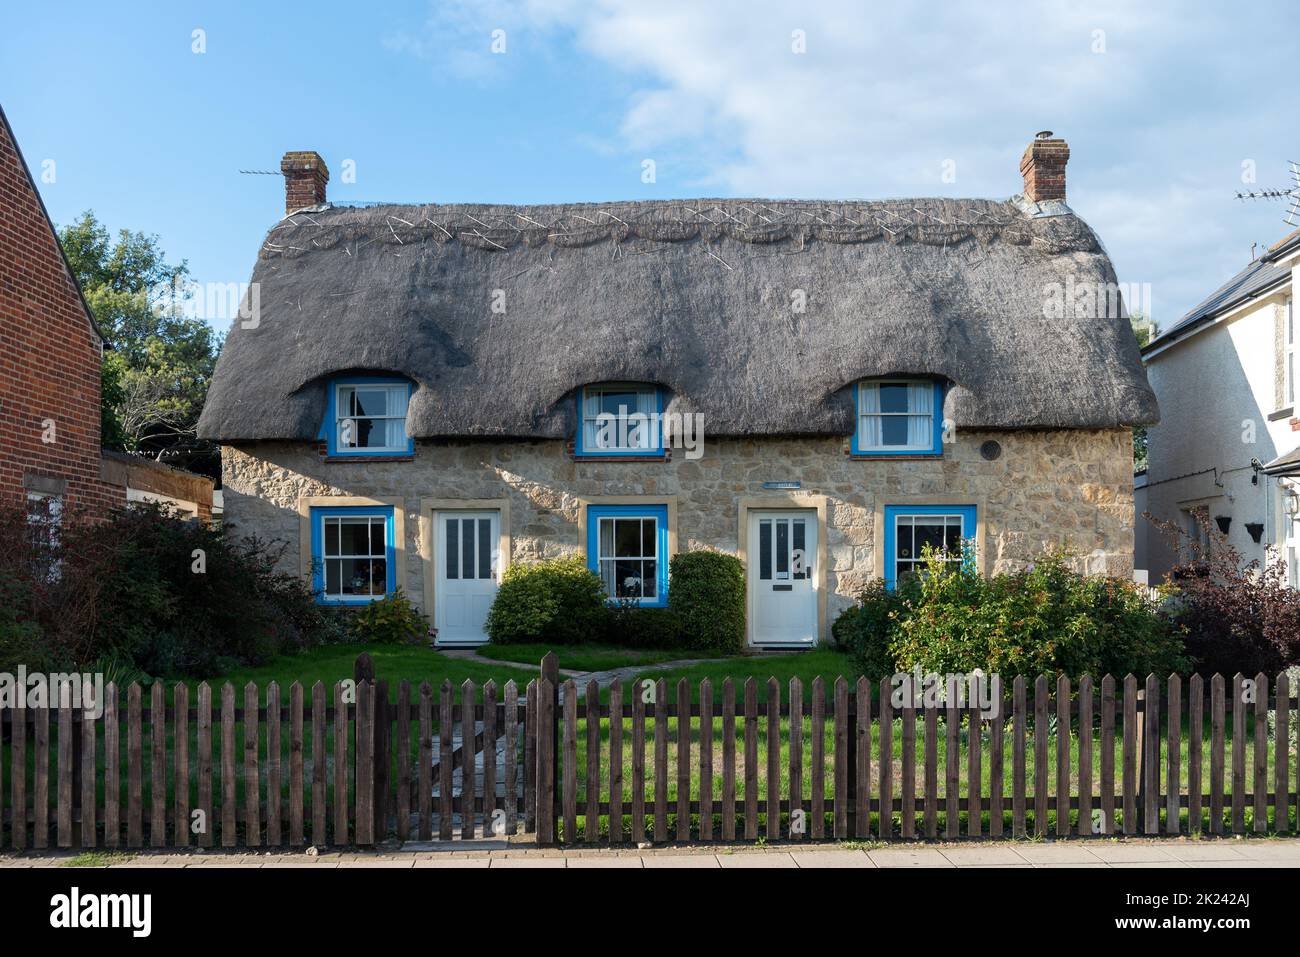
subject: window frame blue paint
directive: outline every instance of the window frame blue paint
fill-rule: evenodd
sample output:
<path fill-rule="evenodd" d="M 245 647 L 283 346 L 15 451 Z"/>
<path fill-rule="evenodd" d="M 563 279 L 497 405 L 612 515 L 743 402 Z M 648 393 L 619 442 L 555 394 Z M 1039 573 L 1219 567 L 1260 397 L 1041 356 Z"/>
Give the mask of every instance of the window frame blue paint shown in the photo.
<path fill-rule="evenodd" d="M 586 518 L 587 544 L 587 567 L 599 577 L 599 524 L 601 518 L 654 518 L 657 523 L 657 598 L 653 600 L 641 598 L 635 600 L 639 607 L 667 607 L 669 579 L 668 572 L 669 559 L 668 550 L 668 504 L 646 505 L 588 505 Z M 608 596 L 607 603 L 614 604 L 620 600 L 615 596 Z"/>
<path fill-rule="evenodd" d="M 655 406 L 658 419 L 658 447 L 643 449 L 605 450 L 586 449 L 584 445 L 584 421 L 583 407 L 588 389 L 619 385 L 623 383 L 612 382 L 610 383 L 593 383 L 578 390 L 575 398 L 577 417 L 577 423 L 574 453 L 577 458 L 626 457 L 639 457 L 643 458 L 662 457 L 666 455 L 663 427 L 664 389 L 658 385 L 648 386 L 642 384 L 626 383 L 638 391 L 653 389 L 655 396 Z"/>
<path fill-rule="evenodd" d="M 395 506 L 310 506 L 312 571 L 312 590 L 317 604 L 332 606 L 364 605 L 393 594 L 396 588 L 396 570 L 394 527 Z M 323 542 L 324 518 L 341 516 L 382 516 L 385 520 L 386 591 L 383 596 L 366 596 L 333 598 L 325 596 L 325 580 Z"/>
<path fill-rule="evenodd" d="M 409 405 L 413 389 L 413 383 L 406 378 L 376 374 L 356 374 L 328 379 L 325 417 L 318 438 L 327 441 L 327 454 L 331 457 L 411 457 L 414 453 L 414 438 L 407 435 L 407 448 L 400 450 L 343 449 L 338 445 L 337 395 L 340 388 L 348 386 L 383 385 L 406 385 L 407 412 L 409 416 Z"/>
<path fill-rule="evenodd" d="M 960 515 L 963 521 L 962 540 L 975 539 L 978 528 L 978 508 L 974 503 L 964 505 L 885 505 L 884 510 L 884 576 L 886 590 L 895 590 L 897 579 L 896 530 L 896 520 L 901 515 Z"/>
<path fill-rule="evenodd" d="M 946 383 L 941 380 L 934 380 L 932 441 L 929 449 L 871 449 L 862 447 L 860 431 L 861 420 L 860 409 L 860 393 L 862 385 L 883 382 L 916 382 L 917 378 L 899 377 L 884 377 L 860 380 L 853 384 L 854 424 L 850 450 L 852 455 L 876 457 L 913 456 L 943 457 L 943 409 L 946 392 Z"/>

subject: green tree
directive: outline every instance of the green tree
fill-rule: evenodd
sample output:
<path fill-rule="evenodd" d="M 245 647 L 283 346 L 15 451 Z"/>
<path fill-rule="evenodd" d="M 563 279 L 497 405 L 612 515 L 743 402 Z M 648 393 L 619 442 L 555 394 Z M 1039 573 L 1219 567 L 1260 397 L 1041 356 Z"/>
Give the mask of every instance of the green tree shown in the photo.
<path fill-rule="evenodd" d="M 216 461 L 215 449 L 197 439 L 195 431 L 219 350 L 219 339 L 205 321 L 186 314 L 184 303 L 189 272 L 186 262 L 169 263 L 156 236 L 122 229 L 115 236 L 87 210 L 79 219 L 61 230 L 59 239 L 100 328 L 113 348 L 104 358 L 102 403 L 103 441 L 106 447 L 141 452 L 201 471 L 212 472 Z"/>
<path fill-rule="evenodd" d="M 1139 347 L 1142 348 L 1149 344 L 1158 333 L 1158 328 L 1155 323 L 1149 320 L 1141 313 L 1134 312 L 1130 316 L 1130 323 Z M 1135 473 L 1147 469 L 1148 435 L 1146 426 L 1135 426 L 1133 430 L 1134 468 Z"/>

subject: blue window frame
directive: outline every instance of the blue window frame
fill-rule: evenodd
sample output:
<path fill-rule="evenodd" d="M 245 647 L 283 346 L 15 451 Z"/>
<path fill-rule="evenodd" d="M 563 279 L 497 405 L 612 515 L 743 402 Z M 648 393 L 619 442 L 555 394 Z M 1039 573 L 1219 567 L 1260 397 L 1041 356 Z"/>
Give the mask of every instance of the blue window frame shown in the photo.
<path fill-rule="evenodd" d="M 587 566 L 602 579 L 611 600 L 628 600 L 644 607 L 664 607 L 667 603 L 668 581 L 668 537 L 666 504 L 642 506 L 587 506 Z"/>
<path fill-rule="evenodd" d="M 624 383 L 604 383 L 581 388 L 577 397 L 578 428 L 575 443 L 575 455 L 583 457 L 618 456 L 662 456 L 665 452 L 663 429 L 663 390 L 655 386 Z"/>
<path fill-rule="evenodd" d="M 942 455 L 944 386 L 943 382 L 927 379 L 864 379 L 854 388 L 855 406 L 855 428 L 851 444 L 851 452 L 856 455 L 886 456 L 895 455 Z"/>
<path fill-rule="evenodd" d="M 899 575 L 918 570 L 924 565 L 921 556 L 926 544 L 947 550 L 950 555 L 949 561 L 956 563 L 963 561 L 963 541 L 975 538 L 977 527 L 977 508 L 973 505 L 893 506 L 886 505 L 884 512 L 885 525 L 884 544 L 885 555 L 884 574 L 887 589 L 891 590 L 895 588 Z"/>
<path fill-rule="evenodd" d="M 328 382 L 326 414 L 319 437 L 327 441 L 327 451 L 330 456 L 408 456 L 414 454 L 414 440 L 406 435 L 405 423 L 411 388 L 409 380 L 393 377 L 359 375 L 335 379 Z"/>
<path fill-rule="evenodd" d="M 394 592 L 396 585 L 396 569 L 394 539 L 394 508 L 390 506 L 331 506 L 310 508 L 313 568 L 313 590 L 320 604 L 365 604 Z"/>

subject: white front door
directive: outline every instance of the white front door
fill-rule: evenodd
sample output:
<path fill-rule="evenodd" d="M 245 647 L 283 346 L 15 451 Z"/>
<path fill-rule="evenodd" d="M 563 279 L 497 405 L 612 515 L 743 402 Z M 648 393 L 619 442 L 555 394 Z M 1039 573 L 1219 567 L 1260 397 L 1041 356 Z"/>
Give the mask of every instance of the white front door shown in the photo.
<path fill-rule="evenodd" d="M 484 625 L 498 588 L 500 561 L 499 551 L 500 531 L 500 516 L 498 511 L 454 511 L 437 511 L 435 518 L 436 539 L 434 545 L 435 582 L 434 615 L 438 645 L 482 644 L 488 641 Z"/>
<path fill-rule="evenodd" d="M 814 510 L 794 511 L 753 511 L 749 512 L 748 549 L 748 575 L 751 600 L 751 642 L 755 645 L 804 645 L 816 643 L 818 631 L 816 577 L 814 565 L 817 553 L 817 516 Z"/>

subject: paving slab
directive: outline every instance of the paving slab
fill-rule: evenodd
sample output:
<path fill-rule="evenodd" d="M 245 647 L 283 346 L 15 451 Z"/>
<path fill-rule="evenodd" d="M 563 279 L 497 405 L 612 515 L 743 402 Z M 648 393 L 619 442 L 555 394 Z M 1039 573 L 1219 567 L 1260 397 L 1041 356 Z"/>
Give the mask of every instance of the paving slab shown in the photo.
<path fill-rule="evenodd" d="M 717 857 L 712 854 L 695 854 L 691 855 L 677 854 L 666 854 L 662 855 L 646 855 L 642 857 L 644 868 L 720 868 Z"/>
<path fill-rule="evenodd" d="M 589 856 L 568 858 L 567 865 L 568 869 L 615 868 L 624 868 L 639 869 L 643 868 L 643 862 L 641 856 L 623 856 L 611 854 L 605 857 Z"/>
<path fill-rule="evenodd" d="M 951 867 L 955 866 L 938 850 L 931 848 L 886 848 L 869 851 L 868 855 L 877 867 Z"/>
<path fill-rule="evenodd" d="M 1017 855 L 1032 864 L 1094 864 L 1100 862 L 1099 858 L 1090 853 L 1089 849 L 1077 844 L 1039 844 L 1023 843 L 1014 845 Z"/>
<path fill-rule="evenodd" d="M 1293 842 L 1245 841 L 1234 841 L 1230 846 L 1246 859 L 1259 861 L 1274 860 L 1288 861 L 1300 867 L 1300 845 Z"/>
<path fill-rule="evenodd" d="M 813 851 L 792 851 L 790 857 L 799 868 L 875 868 L 875 864 L 864 850 L 835 850 Z"/>
<path fill-rule="evenodd" d="M 487 869 L 491 864 L 493 859 L 486 857 L 478 858 L 456 857 L 433 857 L 417 858 L 413 864 L 413 869 L 446 869 L 450 868 Z"/>
<path fill-rule="evenodd" d="M 1028 866 L 1028 862 L 1012 848 L 1008 847 L 973 845 L 969 847 L 945 848 L 941 852 L 946 859 L 957 867 L 978 866 Z"/>
<path fill-rule="evenodd" d="M 751 852 L 742 852 L 733 854 L 718 854 L 717 859 L 720 866 L 725 869 L 752 868 L 795 868 L 796 864 L 789 853 Z"/>
<path fill-rule="evenodd" d="M 1221 843 L 1173 843 L 1164 848 L 1174 859 L 1190 862 L 1238 861 L 1248 859 L 1245 855 L 1235 847 Z M 1296 851 L 1296 856 L 1300 861 L 1300 851 Z"/>
<path fill-rule="evenodd" d="M 491 869 L 504 868 L 510 869 L 541 868 L 565 868 L 567 863 L 566 859 L 562 857 L 539 857 L 513 857 L 493 858 L 490 865 Z"/>
<path fill-rule="evenodd" d="M 1146 844 L 1110 843 L 1099 843 L 1088 847 L 1088 851 L 1104 863 L 1114 864 L 1119 863 L 1155 863 L 1173 861 L 1172 856 L 1163 847 Z"/>

